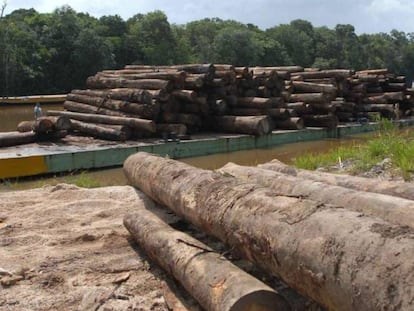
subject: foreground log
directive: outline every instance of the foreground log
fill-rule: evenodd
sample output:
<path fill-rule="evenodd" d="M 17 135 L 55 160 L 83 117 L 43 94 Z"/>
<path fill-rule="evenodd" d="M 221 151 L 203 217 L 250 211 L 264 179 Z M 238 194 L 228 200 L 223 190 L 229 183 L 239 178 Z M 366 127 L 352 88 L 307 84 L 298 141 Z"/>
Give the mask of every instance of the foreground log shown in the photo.
<path fill-rule="evenodd" d="M 233 163 L 229 163 L 223 167 L 218 171 L 229 174 L 246 182 L 253 182 L 270 188 L 279 195 L 290 196 L 312 200 L 319 203 L 326 204 L 331 204 L 361 213 L 365 215 L 377 217 L 397 225 L 414 227 L 414 201 L 382 194 L 360 191 L 315 181 L 292 176 L 262 168 L 241 166 Z"/>
<path fill-rule="evenodd" d="M 299 93 L 318 93 L 320 92 L 325 93 L 336 94 L 338 88 L 333 85 L 325 84 L 310 83 L 308 82 L 295 81 L 291 81 L 295 91 Z"/>
<path fill-rule="evenodd" d="M 19 145 L 24 144 L 34 143 L 36 140 L 36 133 L 29 131 L 31 132 L 8 132 L 0 133 L 0 147 L 6 147 Z"/>
<path fill-rule="evenodd" d="M 142 209 L 137 214 L 124 216 L 124 225 L 138 243 L 152 259 L 156 260 L 159 265 L 182 284 L 185 289 L 196 299 L 205 310 L 212 311 L 261 310 L 265 311 L 278 310 L 289 310 L 289 307 L 282 297 L 269 287 L 248 274 L 199 241 L 182 232 L 173 229 L 148 210 Z"/>
<path fill-rule="evenodd" d="M 135 129 L 146 131 L 152 133 L 156 133 L 156 126 L 154 122 L 150 120 L 141 119 L 137 118 L 130 118 L 124 117 L 110 116 L 91 114 L 81 113 L 62 111 L 57 111 L 51 110 L 47 113 L 52 116 L 64 116 L 68 118 L 89 123 L 98 123 L 116 125 L 123 125 L 128 126 Z"/>
<path fill-rule="evenodd" d="M 314 103 L 318 103 L 322 104 L 328 102 L 330 97 L 323 93 L 299 93 L 297 94 L 291 94 L 290 97 L 290 101 L 293 102 L 297 102 Z"/>
<path fill-rule="evenodd" d="M 232 177 L 221 176 L 217 173 L 195 168 L 180 162 L 144 153 L 138 153 L 125 160 L 124 171 L 130 183 L 139 188 L 160 204 L 167 206 L 179 215 L 232 247 L 244 257 L 271 273 L 281 277 L 287 284 L 332 310 L 346 311 L 373 310 L 411 310 L 414 306 L 414 294 L 412 287 L 414 279 L 412 255 L 414 251 L 414 237 L 411 230 L 405 227 L 395 226 L 376 218 L 362 217 L 359 213 L 303 199 L 282 196 L 278 196 L 267 188 L 253 184 L 243 183 Z"/>
<path fill-rule="evenodd" d="M 167 80 L 153 79 L 131 80 L 119 78 L 107 78 L 95 76 L 87 78 L 87 86 L 92 89 L 104 89 L 127 88 L 145 89 L 152 90 L 158 90 L 163 89 L 167 91 L 172 91 L 174 87 L 174 82 Z"/>
<path fill-rule="evenodd" d="M 108 109 L 98 107 L 87 104 L 70 101 L 66 100 L 63 105 L 65 109 L 69 111 L 81 113 L 85 113 L 96 114 L 114 116 L 127 117 L 131 117 L 132 115 L 125 113 Z"/>
<path fill-rule="evenodd" d="M 268 116 L 218 116 L 213 118 L 212 122 L 216 131 L 222 131 L 227 132 L 253 135 L 259 136 L 267 134 L 272 130 L 271 121 Z"/>
<path fill-rule="evenodd" d="M 98 138 L 106 140 L 123 141 L 127 140 L 131 136 L 131 132 L 126 127 L 122 126 L 106 126 L 88 123 L 75 120 L 71 120 L 73 129 L 85 134 Z"/>
<path fill-rule="evenodd" d="M 287 165 L 275 159 L 267 163 L 259 165 L 260 168 L 271 170 L 294 176 L 300 177 L 300 178 L 312 180 L 357 190 L 378 193 L 414 200 L 414 185 L 410 183 L 404 183 L 385 181 L 361 177 L 321 172 L 312 171 L 294 168 L 294 167 Z"/>

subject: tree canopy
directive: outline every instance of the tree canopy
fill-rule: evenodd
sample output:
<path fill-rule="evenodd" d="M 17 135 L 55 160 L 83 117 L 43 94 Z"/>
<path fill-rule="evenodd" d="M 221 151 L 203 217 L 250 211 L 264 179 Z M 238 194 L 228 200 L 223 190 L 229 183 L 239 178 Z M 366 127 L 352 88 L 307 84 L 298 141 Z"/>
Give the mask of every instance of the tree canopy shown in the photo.
<path fill-rule="evenodd" d="M 414 55 L 414 33 L 405 33 L 394 29 L 389 33 L 365 34 L 358 35 L 351 24 L 339 24 L 333 29 L 326 27 L 314 27 L 310 22 L 300 19 L 263 30 L 252 24 L 244 24 L 236 21 L 211 18 L 190 22 L 184 25 L 170 24 L 166 15 L 161 11 L 156 11 L 145 14 L 137 14 L 125 21 L 118 15 L 103 16 L 98 19 L 87 14 L 78 12 L 67 6 L 60 7 L 51 13 L 39 13 L 33 9 L 20 9 L 3 16 L 6 1 L 1 8 L 0 23 L 0 96 L 8 96 L 67 92 L 75 88 L 85 87 L 86 77 L 104 69 L 118 69 L 128 64 L 168 65 L 183 63 L 228 63 L 240 66 L 252 66 L 299 65 L 304 67 L 365 69 L 378 68 L 386 68 L 395 73 L 407 76 L 409 81 L 413 79 Z"/>

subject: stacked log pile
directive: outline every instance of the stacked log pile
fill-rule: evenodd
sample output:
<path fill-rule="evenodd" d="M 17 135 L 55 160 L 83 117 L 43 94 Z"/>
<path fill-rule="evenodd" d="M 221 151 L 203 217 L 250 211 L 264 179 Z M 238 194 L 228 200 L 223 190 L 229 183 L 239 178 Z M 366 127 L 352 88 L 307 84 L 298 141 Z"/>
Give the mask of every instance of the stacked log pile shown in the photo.
<path fill-rule="evenodd" d="M 88 115 L 88 118 L 72 115 L 75 130 L 104 139 L 125 140 L 130 138 L 167 137 L 173 133 L 181 137 L 203 131 L 225 132 L 258 135 L 268 134 L 272 129 L 301 129 L 307 126 L 335 128 L 339 121 L 347 122 L 378 115 L 389 118 L 411 115 L 414 107 L 414 91 L 405 87 L 405 78 L 392 75 L 386 70 L 370 70 L 356 72 L 344 69 L 322 70 L 297 66 L 269 67 L 236 67 L 224 64 L 197 64 L 193 65 L 160 66 L 130 65 L 121 70 L 105 70 L 87 79 L 88 90 L 73 90 L 67 97 L 64 107 L 69 112 Z M 97 121 L 89 116 L 93 114 L 116 117 L 118 121 Z M 147 126 L 131 126 L 131 118 Z M 63 115 L 59 112 L 52 111 L 51 115 Z"/>
<path fill-rule="evenodd" d="M 413 190 L 409 184 L 382 182 L 376 181 L 376 191 L 390 193 L 378 195 L 361 190 L 373 184 L 369 179 L 358 180 L 359 190 L 347 188 L 354 183 L 330 177 L 325 181 L 316 182 L 305 178 L 305 173 L 273 162 L 258 168 L 229 165 L 217 172 L 202 170 L 180 162 L 144 153 L 138 153 L 125 160 L 124 170 L 130 184 L 138 188 L 158 203 L 167 207 L 198 228 L 224 242 L 232 250 L 270 274 L 279 277 L 291 287 L 318 302 L 329 310 L 411 310 L 414 306 L 414 293 L 411 288 L 414 281 L 414 266 L 411 258 L 414 251 L 413 224 L 414 211 Z M 192 245 L 192 251 L 200 251 L 199 246 L 208 251 L 196 241 L 174 246 L 179 241 L 187 241 L 167 231 L 162 235 L 149 227 L 146 213 L 124 218 L 124 223 L 146 251 L 181 282 L 200 301 L 212 292 L 208 285 L 204 290 L 204 282 L 194 287 L 195 280 L 188 280 L 192 276 L 200 280 L 210 277 L 210 272 L 205 275 L 207 264 L 187 265 L 185 259 L 188 250 L 180 252 L 178 248 Z M 218 284 L 209 286 L 218 294 L 216 301 L 221 301 L 224 281 L 232 278 L 232 273 L 221 269 Z M 165 261 L 166 251 L 172 254 L 167 256 L 179 264 L 172 266 Z M 221 309 L 204 302 L 208 310 Z M 401 198 L 398 193 L 411 193 L 411 197 Z M 391 192 L 401 186 L 403 192 Z M 330 185 L 339 180 L 344 181 L 339 185 Z M 212 277 L 218 271 L 212 269 Z M 314 179 L 320 179 L 319 172 Z"/>

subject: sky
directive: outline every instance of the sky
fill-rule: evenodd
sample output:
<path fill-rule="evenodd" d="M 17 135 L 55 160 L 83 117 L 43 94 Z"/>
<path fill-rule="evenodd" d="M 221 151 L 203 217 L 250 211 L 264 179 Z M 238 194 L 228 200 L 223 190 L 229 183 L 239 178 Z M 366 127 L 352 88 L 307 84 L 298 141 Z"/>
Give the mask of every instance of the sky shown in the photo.
<path fill-rule="evenodd" d="M 285 24 L 295 19 L 302 19 L 310 21 L 314 26 L 327 26 L 331 28 L 338 24 L 350 24 L 354 26 L 358 34 L 367 33 L 390 32 L 393 28 L 407 33 L 414 32 L 414 0 L 408 0 L 226 0 L 133 0 L 127 1 L 113 0 L 0 0 L 0 4 L 7 1 L 6 14 L 20 8 L 32 8 L 42 13 L 51 12 L 56 8 L 64 5 L 68 5 L 78 12 L 84 12 L 97 17 L 104 15 L 119 15 L 125 20 L 138 13 L 145 13 L 156 10 L 161 10 L 167 15 L 170 23 L 182 24 L 207 17 L 211 18 L 216 17 L 223 19 L 232 19 L 244 23 L 252 23 L 263 29 L 269 28 L 281 24 Z"/>

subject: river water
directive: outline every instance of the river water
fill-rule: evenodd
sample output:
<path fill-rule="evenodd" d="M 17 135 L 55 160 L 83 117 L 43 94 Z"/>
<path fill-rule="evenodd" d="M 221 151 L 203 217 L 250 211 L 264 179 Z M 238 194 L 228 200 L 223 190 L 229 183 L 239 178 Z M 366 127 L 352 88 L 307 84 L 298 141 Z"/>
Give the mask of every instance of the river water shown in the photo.
<path fill-rule="evenodd" d="M 183 159 L 181 161 L 199 168 L 208 169 L 217 169 L 229 162 L 233 162 L 242 165 L 255 165 L 264 163 L 276 158 L 286 163 L 291 163 L 295 157 L 304 153 L 319 153 L 324 152 L 341 145 L 349 145 L 359 141 L 361 136 L 356 136 L 338 139 L 329 139 L 317 141 L 295 143 L 271 148 L 250 150 Z M 127 181 L 123 173 L 122 168 L 107 169 L 94 171 L 90 171 L 86 174 L 52 177 L 44 177 L 33 180 L 29 178 L 18 181 L 7 182 L 0 185 L 0 190 L 29 189 L 43 186 L 49 184 L 55 184 L 65 182 L 75 182 L 82 179 L 88 181 L 93 180 L 93 182 L 102 186 L 121 185 L 127 184 Z M 33 119 L 33 106 L 22 105 L 24 106 L 9 106 L 11 107 L 0 106 L 0 131 L 12 131 L 16 130 L 17 124 L 21 121 Z M 49 105 L 45 105 L 41 105 L 44 113 L 48 110 L 60 110 L 64 107 L 55 104 Z"/>

